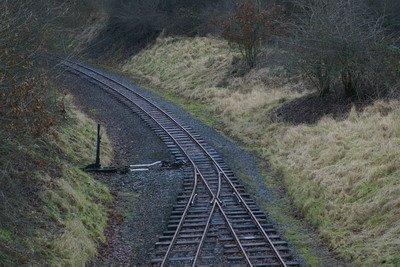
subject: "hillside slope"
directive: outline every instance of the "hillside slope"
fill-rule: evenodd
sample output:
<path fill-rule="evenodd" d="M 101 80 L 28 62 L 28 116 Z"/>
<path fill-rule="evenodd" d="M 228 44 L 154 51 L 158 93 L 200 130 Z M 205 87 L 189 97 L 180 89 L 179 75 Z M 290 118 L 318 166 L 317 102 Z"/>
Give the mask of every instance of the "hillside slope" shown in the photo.
<path fill-rule="evenodd" d="M 103 233 L 107 223 L 108 211 L 108 206 L 112 198 L 107 188 L 79 169 L 93 161 L 96 134 L 95 129 L 95 123 L 86 117 L 73 106 L 71 100 L 66 99 L 66 117 L 63 123 L 54 130 L 50 130 L 45 136 L 35 139 L 22 137 L 24 135 L 10 136 L 0 129 L 1 142 L 0 151 L 0 265 L 38 264 L 43 265 L 84 265 L 96 255 L 98 245 L 106 240 Z M 104 137 L 104 163 L 111 162 L 112 151 L 105 135 Z"/>
<path fill-rule="evenodd" d="M 281 67 L 266 67 L 252 71 L 244 76 L 234 76 L 237 71 L 235 64 L 238 53 L 230 48 L 226 42 L 217 39 L 203 38 L 170 38 L 160 40 L 153 46 L 130 59 L 122 68 L 125 73 L 139 79 L 147 85 L 171 100 L 181 105 L 196 116 L 238 140 L 271 163 L 274 169 L 281 173 L 289 196 L 309 221 L 313 223 L 335 252 L 348 261 L 360 264 L 400 263 L 400 193 L 400 101 L 378 101 L 359 112 L 353 108 L 343 114 L 344 118 L 325 116 L 313 123 L 297 125 L 277 119 L 275 111 L 304 97 L 313 92 L 307 92 L 301 82 L 286 75 Z M 268 53 L 273 54 L 276 52 L 272 49 Z"/>

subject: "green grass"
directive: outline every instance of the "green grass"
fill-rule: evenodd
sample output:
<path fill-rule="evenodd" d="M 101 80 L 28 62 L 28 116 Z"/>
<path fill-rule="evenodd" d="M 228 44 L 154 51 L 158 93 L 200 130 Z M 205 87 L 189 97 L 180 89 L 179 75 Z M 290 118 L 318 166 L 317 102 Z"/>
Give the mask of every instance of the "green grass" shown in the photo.
<path fill-rule="evenodd" d="M 301 82 L 286 76 L 282 68 L 270 67 L 254 70 L 241 77 L 232 77 L 232 63 L 237 54 L 223 41 L 210 38 L 168 38 L 157 42 L 154 46 L 131 58 L 122 68 L 124 72 L 140 79 L 162 95 L 183 107 L 201 120 L 225 133 L 270 162 L 274 170 L 281 174 L 287 194 L 306 219 L 316 227 L 335 253 L 351 263 L 373 265 L 386 263 L 399 264 L 400 246 L 398 239 L 400 232 L 400 105 L 398 101 L 386 102 L 378 101 L 362 112 L 352 111 L 347 119 L 339 120 L 324 118 L 312 125 L 293 125 L 275 122 L 270 119 L 270 111 L 309 92 L 293 90 L 302 86 Z M 310 265 L 318 264 L 318 259 L 313 254 L 311 246 L 301 243 L 302 237 L 298 236 L 300 224 L 295 223 L 285 231 L 285 237 L 293 242 Z M 263 207 L 278 222 L 290 221 L 289 217 L 281 217 L 280 212 L 286 205 L 284 201 L 280 204 Z"/>
<path fill-rule="evenodd" d="M 212 116 L 210 111 L 208 111 L 207 105 L 202 103 L 194 102 L 185 102 L 179 99 L 174 99 L 174 100 L 170 97 L 166 99 L 169 100 L 174 103 L 182 107 L 184 107 L 193 115 L 200 120 L 206 124 L 210 126 L 214 126 L 217 125 L 218 121 Z"/>
<path fill-rule="evenodd" d="M 141 84 L 149 87 L 145 88 L 151 91 L 157 95 L 174 104 L 182 108 L 207 125 L 211 127 L 217 127 L 219 122 L 212 110 L 207 103 L 203 103 L 203 102 L 192 99 L 187 99 L 177 96 L 175 93 L 166 91 L 161 88 L 153 84 L 143 76 L 139 76 L 133 77 L 136 83 Z"/>
<path fill-rule="evenodd" d="M 35 139 L 27 139 L 23 137 L 12 137 L 1 131 L 0 135 L 4 141 L 0 147 L 0 159 L 2 172 L 0 178 L 0 198 L 4 196 L 0 205 L 0 265 L 4 264 L 75 265 L 83 265 L 97 255 L 97 246 L 106 240 L 103 234 L 108 218 L 108 207 L 112 198 L 106 187 L 82 171 L 82 167 L 92 162 L 94 157 L 94 147 L 96 135 L 95 128 L 95 123 L 80 113 L 68 102 L 68 117 L 62 126 L 43 137 Z M 104 163 L 108 163 L 112 157 L 112 151 L 105 135 L 103 139 Z"/>

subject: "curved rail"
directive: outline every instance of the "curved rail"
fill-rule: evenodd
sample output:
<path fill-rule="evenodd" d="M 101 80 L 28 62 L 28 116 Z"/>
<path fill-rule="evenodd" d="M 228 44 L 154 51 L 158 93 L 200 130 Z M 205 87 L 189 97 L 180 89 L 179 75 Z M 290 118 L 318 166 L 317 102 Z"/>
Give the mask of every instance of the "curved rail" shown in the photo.
<path fill-rule="evenodd" d="M 204 243 L 211 222 L 212 216 L 217 208 L 217 204 L 219 204 L 219 197 L 221 189 L 221 176 L 219 171 L 218 173 L 218 186 L 217 195 L 213 197 L 213 202 L 212 200 L 213 205 L 212 209 L 207 220 L 206 226 L 204 230 L 199 244 L 196 253 L 195 257 L 193 261 L 192 267 L 195 267 L 198 259 L 200 255 L 202 247 Z M 235 239 L 241 247 L 240 241 L 238 242 L 238 238 L 236 238 L 237 237 L 236 235 Z M 248 259 L 248 256 L 244 253 L 246 260 Z M 250 261 L 247 262 L 250 263 Z M 226 216 L 225 214 L 224 217 Z"/>
<path fill-rule="evenodd" d="M 208 191 L 213 198 L 211 202 L 215 201 L 215 197 L 211 189 L 206 181 L 199 171 L 194 162 L 187 154 L 183 148 L 179 143 L 174 136 L 169 133 L 169 132 L 164 126 L 160 125 L 154 117 L 141 107 L 137 105 L 136 106 L 150 118 L 169 135 L 169 136 L 179 148 L 187 157 L 189 161 L 190 161 L 195 173 L 194 178 L 194 185 L 191 194 L 187 203 L 184 211 L 179 222 L 176 230 L 165 255 L 162 262 L 161 266 L 165 266 L 166 262 L 171 251 L 176 241 L 180 231 L 189 209 L 194 200 L 198 183 L 198 174 L 201 177 Z M 80 64 L 67 60 L 70 64 L 74 64 L 79 66 L 90 71 L 96 72 Z M 134 102 L 127 97 L 121 93 L 115 90 L 112 91 L 119 93 L 118 94 L 130 102 Z M 205 228 L 208 229 L 209 225 L 214 209 L 212 209 L 210 213 L 210 219 L 207 224 Z M 97 72 L 96 73 L 109 80 L 115 81 Z M 197 262 L 197 258 L 200 254 L 196 252 L 196 256 L 193 263 Z M 111 87 L 98 80 L 96 81 L 112 89 Z M 84 75 L 90 78 L 95 79 L 85 73 L 81 72 Z M 198 250 L 201 250 L 201 243 L 200 241 Z M 118 83 L 122 88 L 126 87 L 119 83 Z M 205 229 L 204 234 L 205 235 L 207 231 Z M 203 236 L 201 240 L 205 240 Z"/>
<path fill-rule="evenodd" d="M 194 266 L 200 254 L 201 248 L 211 220 L 212 215 L 215 211 L 217 207 L 221 212 L 233 235 L 247 261 L 250 266 L 252 265 L 248 256 L 228 219 L 228 218 L 220 204 L 219 196 L 221 187 L 221 175 L 228 183 L 228 184 L 255 224 L 269 244 L 277 258 L 283 266 L 287 266 L 284 261 L 262 226 L 259 222 L 254 214 L 244 200 L 239 192 L 223 169 L 211 154 L 207 150 L 191 133 L 169 114 L 149 99 L 141 94 L 130 89 L 125 85 L 120 82 L 101 73 L 76 62 L 66 59 L 62 59 L 70 64 L 75 65 L 98 75 L 118 85 L 128 91 L 136 95 L 151 105 L 173 122 L 182 130 L 186 133 L 189 138 L 202 150 L 213 163 L 218 172 L 219 180 L 217 195 L 213 193 L 206 180 L 198 170 L 195 163 L 190 158 L 176 139 L 161 125 L 157 121 L 152 115 L 138 105 L 137 106 L 169 135 L 180 149 L 188 158 L 192 165 L 195 171 L 195 184 L 188 202 L 185 208 L 184 213 L 180 221 L 177 229 L 171 242 L 164 258 L 162 266 L 164 266 L 175 241 L 176 241 L 180 229 L 194 197 L 198 182 L 197 175 L 199 175 L 204 183 L 207 189 L 213 198 L 213 207 L 210 213 L 207 223 L 197 250 L 193 264 Z M 115 90 L 108 85 L 98 80 L 97 81 L 117 92 L 130 102 L 134 102 L 121 93 Z M 95 79 L 83 72 L 81 73 L 93 79 Z M 70 66 L 73 69 L 77 70 Z"/>
<path fill-rule="evenodd" d="M 164 257 L 162 262 L 161 266 L 165 266 L 166 262 L 171 251 L 173 246 L 177 239 L 181 228 L 182 228 L 183 223 L 190 207 L 195 196 L 195 194 L 197 187 L 198 180 L 197 179 L 197 171 L 195 168 L 195 177 L 194 186 L 190 197 L 186 206 L 183 214 L 181 218 L 177 228 L 172 239 L 170 244 Z"/>
<path fill-rule="evenodd" d="M 176 139 L 164 126 L 160 125 L 154 117 L 141 107 L 137 105 L 136 106 L 156 123 L 160 127 L 164 130 L 174 142 L 187 157 L 191 163 L 193 168 L 195 172 L 195 180 L 193 189 L 180 221 L 165 255 L 162 262 L 161 266 L 165 266 L 166 262 L 174 244 L 179 234 L 181 228 L 191 204 L 193 202 L 198 182 L 198 175 L 200 176 L 207 189 L 207 190 L 213 199 L 210 203 L 214 203 L 213 207 L 211 211 L 201 239 L 198 246 L 195 257 L 193 261 L 193 266 L 197 262 L 201 249 L 203 243 L 208 229 L 210 225 L 211 218 L 217 205 L 222 212 L 222 208 L 219 204 L 219 196 L 221 185 L 221 178 L 219 172 L 219 183 L 217 196 L 215 196 L 208 184 L 206 180 L 199 171 L 194 162 L 187 154 L 183 148 Z M 224 219 L 228 224 L 230 230 L 234 236 L 235 240 L 238 244 L 241 249 L 242 254 L 245 256 L 247 262 L 251 266 L 250 261 L 245 251 L 231 225 L 228 220 L 226 214 L 223 214 Z M 98 80 L 96 81 L 108 87 L 118 94 L 122 97 L 130 102 L 134 102 L 127 97 L 123 94 L 115 90 L 106 84 Z M 103 77 L 114 82 L 114 80 L 108 78 L 103 75 L 88 68 L 79 64 L 69 61 L 70 64 L 74 64 L 79 66 L 90 71 L 94 72 Z M 174 120 L 172 120 L 186 132 L 188 131 L 182 127 L 179 123 Z M 81 72 L 84 75 L 90 78 L 95 79 L 85 73 Z M 121 87 L 126 88 L 122 84 L 118 83 Z M 199 143 L 190 135 L 196 142 L 197 145 Z"/>

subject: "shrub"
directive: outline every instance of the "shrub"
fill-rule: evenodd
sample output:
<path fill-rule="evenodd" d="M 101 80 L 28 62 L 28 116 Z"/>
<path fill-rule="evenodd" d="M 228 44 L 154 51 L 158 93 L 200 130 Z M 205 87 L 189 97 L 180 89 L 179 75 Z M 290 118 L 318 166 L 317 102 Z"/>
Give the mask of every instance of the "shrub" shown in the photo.
<path fill-rule="evenodd" d="M 382 18 L 374 16 L 363 0 L 350 1 L 344 0 L 301 0 L 296 2 L 297 13 L 292 24 L 293 34 L 288 42 L 289 46 L 289 53 L 296 69 L 306 76 L 320 90 L 321 94 L 325 94 L 331 90 L 337 80 L 348 97 L 355 99 L 364 93 L 371 95 L 381 95 L 387 92 L 388 88 L 397 82 L 396 62 L 400 55 L 391 45 L 393 40 L 386 34 Z"/>

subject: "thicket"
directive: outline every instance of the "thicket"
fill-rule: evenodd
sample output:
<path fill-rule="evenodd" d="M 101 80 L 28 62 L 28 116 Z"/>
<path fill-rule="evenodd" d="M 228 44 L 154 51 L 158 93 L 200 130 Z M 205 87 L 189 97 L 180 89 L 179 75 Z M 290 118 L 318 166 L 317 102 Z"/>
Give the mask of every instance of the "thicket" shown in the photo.
<path fill-rule="evenodd" d="M 285 42 L 286 48 L 293 68 L 314 84 L 319 90 L 322 95 L 342 89 L 347 97 L 354 99 L 358 99 L 363 96 L 386 96 L 389 90 L 395 88 L 399 80 L 399 49 L 395 46 L 396 40 L 388 31 L 384 24 L 386 20 L 384 13 L 380 13 L 378 8 L 374 9 L 364 0 L 349 1 L 345 0 L 301 0 L 295 2 L 296 11 L 293 15 L 292 20 L 288 23 L 291 31 Z"/>
<path fill-rule="evenodd" d="M 395 37 L 400 23 L 400 3 L 394 0 L 357 0 L 353 1 L 341 0 L 254 0 L 236 1 L 232 0 L 204 1 L 173 1 L 153 0 L 149 1 L 133 0 L 115 0 L 103 2 L 103 7 L 109 14 L 109 24 L 93 43 L 100 49 L 90 48 L 97 54 L 111 49 L 119 51 L 123 55 L 135 53 L 153 41 L 160 35 L 183 35 L 190 36 L 197 35 L 216 34 L 227 40 L 241 51 L 243 60 L 249 68 L 254 67 L 260 54 L 271 44 L 279 46 L 286 56 L 283 61 L 289 72 L 301 75 L 323 95 L 331 93 L 344 95 L 350 99 L 355 100 L 365 97 L 383 97 L 397 88 L 400 53 L 398 47 L 398 41 Z"/>
<path fill-rule="evenodd" d="M 30 136 L 40 136 L 59 123 L 65 111 L 61 100 L 53 89 L 41 59 L 47 51 L 57 48 L 63 42 L 62 38 L 67 38 L 68 31 L 80 18 L 79 13 L 74 11 L 85 7 L 87 3 L 76 1 L 67 1 L 61 4 L 57 1 L 34 0 L 12 1 L 5 0 L 0 3 L 0 48 L 0 122 L 4 130 L 11 134 L 26 134 Z"/>
<path fill-rule="evenodd" d="M 247 0 L 233 3 L 233 9 L 227 9 L 216 24 L 220 35 L 239 48 L 248 67 L 252 67 L 263 50 L 271 45 L 276 46 L 284 52 L 285 58 L 280 61 L 290 73 L 300 74 L 306 80 L 324 96 L 330 93 L 341 94 L 352 100 L 358 100 L 362 98 L 375 98 L 387 96 L 397 90 L 400 76 L 399 75 L 400 50 L 398 46 L 398 27 L 400 19 L 400 5 L 398 1 L 388 0 L 383 1 L 367 0 L 311 0 L 269 1 Z"/>

